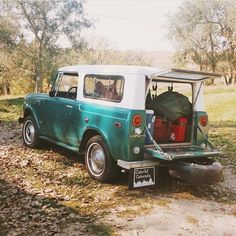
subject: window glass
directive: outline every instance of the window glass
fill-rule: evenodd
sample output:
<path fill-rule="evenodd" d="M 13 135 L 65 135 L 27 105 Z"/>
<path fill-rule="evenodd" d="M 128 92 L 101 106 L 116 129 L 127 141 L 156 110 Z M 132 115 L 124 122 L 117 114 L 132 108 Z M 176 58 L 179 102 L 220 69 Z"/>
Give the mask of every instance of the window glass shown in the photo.
<path fill-rule="evenodd" d="M 70 88 L 75 87 L 77 87 L 78 81 L 78 76 L 73 74 L 63 74 L 59 87 L 58 91 L 61 92 L 67 92 Z"/>
<path fill-rule="evenodd" d="M 85 97 L 89 97 L 95 99 L 112 101 L 117 102 L 121 101 L 122 97 L 123 97 L 124 81 L 124 77 L 120 76 L 108 75 L 87 75 L 85 76 L 84 87 L 84 95 Z"/>
<path fill-rule="evenodd" d="M 184 96 L 188 97 L 191 102 L 192 100 L 192 85 L 189 83 L 168 82 L 167 82 L 158 81 L 156 82 L 152 82 L 152 86 L 150 88 L 151 96 L 154 97 L 159 95 L 167 91 L 170 91 L 177 92 L 184 95 Z"/>
<path fill-rule="evenodd" d="M 64 73 L 59 72 L 59 73 L 56 80 L 55 81 L 54 86 L 53 84 L 53 89 L 51 90 L 56 91 L 57 91 L 60 83 L 61 78 L 63 74 Z"/>
<path fill-rule="evenodd" d="M 78 80 L 78 74 L 74 73 L 61 73 L 55 83 L 54 87 L 54 91 L 56 91 L 56 96 L 59 97 L 63 97 L 73 99 L 75 99 L 77 94 Z"/>

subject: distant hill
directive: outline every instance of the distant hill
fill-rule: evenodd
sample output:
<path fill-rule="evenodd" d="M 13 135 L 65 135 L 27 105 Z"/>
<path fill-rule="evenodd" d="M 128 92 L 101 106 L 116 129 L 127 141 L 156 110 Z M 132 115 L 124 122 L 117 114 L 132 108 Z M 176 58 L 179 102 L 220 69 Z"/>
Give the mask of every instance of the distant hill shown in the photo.
<path fill-rule="evenodd" d="M 134 60 L 131 62 L 135 62 L 132 64 L 143 65 L 147 65 L 161 68 L 162 69 L 166 69 L 175 67 L 173 60 L 173 59 L 175 52 L 165 51 L 156 51 L 152 52 L 146 51 L 136 51 L 128 50 L 122 51 L 116 50 L 114 51 L 116 56 L 118 56 L 114 59 L 119 62 L 118 58 L 124 58 L 121 61 L 122 65 L 125 62 L 129 63 L 130 61 L 128 60 Z"/>
<path fill-rule="evenodd" d="M 154 52 L 143 52 L 143 56 L 147 61 L 150 60 L 151 60 L 151 65 L 155 67 L 155 66 L 158 67 L 165 69 L 172 68 L 177 68 L 177 66 L 174 62 L 174 58 L 175 52 L 165 51 L 158 51 Z M 188 63 L 181 69 L 198 70 L 199 70 L 199 66 L 193 63 Z"/>
<path fill-rule="evenodd" d="M 175 67 L 173 60 L 174 52 L 157 51 L 155 52 L 143 52 L 143 54 L 144 58 L 151 61 L 151 65 L 155 67 L 159 67 L 164 69 L 171 68 Z"/>

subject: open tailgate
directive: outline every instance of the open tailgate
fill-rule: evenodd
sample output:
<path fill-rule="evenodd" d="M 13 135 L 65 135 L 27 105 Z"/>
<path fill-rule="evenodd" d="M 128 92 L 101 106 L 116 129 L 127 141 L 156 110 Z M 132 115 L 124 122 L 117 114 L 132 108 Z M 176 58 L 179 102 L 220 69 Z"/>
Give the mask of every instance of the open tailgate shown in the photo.
<path fill-rule="evenodd" d="M 161 148 L 163 152 L 161 152 L 154 147 L 146 147 L 145 149 L 145 153 L 154 157 L 161 160 L 167 160 L 167 161 L 183 159 L 192 158 L 210 157 L 219 156 L 220 152 L 216 150 L 209 149 L 205 149 L 198 146 L 192 145 L 183 145 L 181 146 L 169 146 L 163 147 Z"/>

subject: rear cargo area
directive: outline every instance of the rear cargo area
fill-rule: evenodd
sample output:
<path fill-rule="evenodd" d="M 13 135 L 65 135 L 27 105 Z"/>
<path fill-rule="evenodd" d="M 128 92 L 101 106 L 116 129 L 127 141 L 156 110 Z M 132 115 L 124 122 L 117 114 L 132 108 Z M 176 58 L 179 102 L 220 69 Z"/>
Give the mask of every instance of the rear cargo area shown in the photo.
<path fill-rule="evenodd" d="M 148 130 L 145 143 L 147 145 L 152 143 L 150 136 L 150 133 L 157 144 L 171 144 L 190 143 L 192 138 L 193 111 L 192 102 L 192 88 L 191 84 L 187 83 L 177 83 L 169 82 L 157 81 L 152 84 L 149 90 L 146 99 L 146 118 L 147 126 Z"/>

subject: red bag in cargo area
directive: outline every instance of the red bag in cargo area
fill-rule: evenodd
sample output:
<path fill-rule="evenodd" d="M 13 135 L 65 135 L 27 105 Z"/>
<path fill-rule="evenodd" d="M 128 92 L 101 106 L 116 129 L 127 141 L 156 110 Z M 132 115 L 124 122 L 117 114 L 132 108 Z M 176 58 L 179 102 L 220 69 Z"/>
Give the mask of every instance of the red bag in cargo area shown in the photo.
<path fill-rule="evenodd" d="M 171 134 L 173 143 L 174 142 L 184 142 L 186 137 L 187 128 L 188 120 L 186 117 L 179 117 L 176 121 L 173 126 L 172 132 Z"/>
<path fill-rule="evenodd" d="M 154 127 L 154 138 L 156 142 L 161 143 L 165 143 L 170 141 L 170 135 L 173 128 L 173 126 L 172 122 L 167 119 L 166 118 L 157 116 L 155 120 Z"/>

